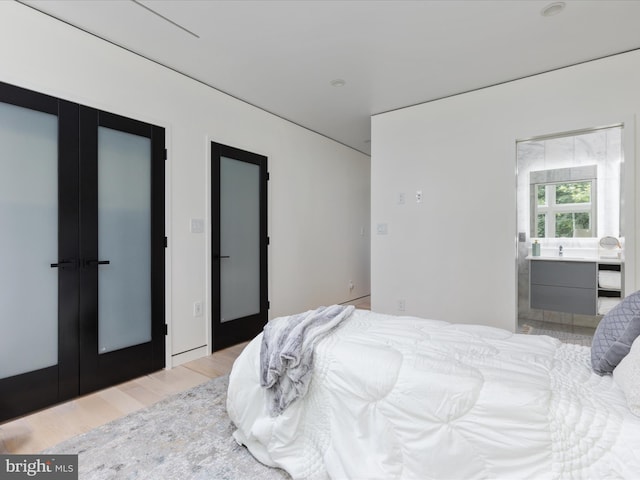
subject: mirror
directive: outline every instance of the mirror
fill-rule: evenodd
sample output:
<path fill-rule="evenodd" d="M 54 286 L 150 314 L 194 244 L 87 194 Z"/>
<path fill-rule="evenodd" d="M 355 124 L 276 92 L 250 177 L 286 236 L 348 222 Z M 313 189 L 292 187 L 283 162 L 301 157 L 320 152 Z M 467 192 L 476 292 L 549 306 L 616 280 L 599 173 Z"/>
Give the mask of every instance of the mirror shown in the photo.
<path fill-rule="evenodd" d="M 597 165 L 538 171 L 530 171 L 530 223 L 531 237 L 544 238 L 558 238 L 591 237 L 595 236 L 597 221 Z"/>
<path fill-rule="evenodd" d="M 606 236 L 622 237 L 620 217 L 621 213 L 621 170 L 623 161 L 622 148 L 622 125 L 612 126 L 539 137 L 517 142 L 518 193 L 518 230 L 524 238 L 562 239 L 575 238 L 587 238 L 594 239 Z"/>
<path fill-rule="evenodd" d="M 602 238 L 601 238 L 599 242 L 600 247 L 609 250 L 617 248 L 622 248 L 620 242 L 617 238 L 610 236 L 606 236 Z"/>

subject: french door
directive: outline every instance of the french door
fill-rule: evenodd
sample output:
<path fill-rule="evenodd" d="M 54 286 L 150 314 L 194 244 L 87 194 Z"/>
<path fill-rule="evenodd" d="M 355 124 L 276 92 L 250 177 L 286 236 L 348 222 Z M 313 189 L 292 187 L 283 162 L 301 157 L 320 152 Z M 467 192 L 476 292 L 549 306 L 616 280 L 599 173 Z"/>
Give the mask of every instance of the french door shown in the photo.
<path fill-rule="evenodd" d="M 164 359 L 164 129 L 5 84 L 0 84 L 0 266 L 0 421 L 162 368 Z"/>
<path fill-rule="evenodd" d="M 267 157 L 216 143 L 212 143 L 212 302 L 212 342 L 214 351 L 251 339 L 261 331 L 268 319 L 267 256 L 268 237 L 267 232 Z"/>

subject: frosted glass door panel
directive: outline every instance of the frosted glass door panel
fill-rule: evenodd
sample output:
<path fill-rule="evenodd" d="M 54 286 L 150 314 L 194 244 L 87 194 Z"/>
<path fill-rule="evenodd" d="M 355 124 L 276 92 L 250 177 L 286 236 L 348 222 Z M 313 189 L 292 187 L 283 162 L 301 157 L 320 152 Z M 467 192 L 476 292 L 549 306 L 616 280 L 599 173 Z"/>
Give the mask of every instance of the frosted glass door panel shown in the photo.
<path fill-rule="evenodd" d="M 220 167 L 220 226 L 221 262 L 220 271 L 221 323 L 260 313 L 260 169 L 259 165 L 236 160 L 221 156 Z"/>
<path fill-rule="evenodd" d="M 0 330 L 0 379 L 56 365 L 58 361 L 58 270 L 49 266 L 58 261 L 58 118 L 53 115 L 7 104 L 0 103 Z"/>
<path fill-rule="evenodd" d="M 148 138 L 99 126 L 98 139 L 98 243 L 99 260 L 111 263 L 98 266 L 98 352 L 104 353 L 151 341 L 151 263 L 150 242 L 151 218 L 150 214 L 151 190 L 151 142 Z"/>

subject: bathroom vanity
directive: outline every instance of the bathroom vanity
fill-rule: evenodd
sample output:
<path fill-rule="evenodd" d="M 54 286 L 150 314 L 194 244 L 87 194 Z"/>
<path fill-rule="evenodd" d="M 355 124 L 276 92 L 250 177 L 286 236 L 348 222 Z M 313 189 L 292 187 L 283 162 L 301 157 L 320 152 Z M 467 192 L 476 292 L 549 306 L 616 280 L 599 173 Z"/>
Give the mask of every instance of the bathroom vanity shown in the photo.
<path fill-rule="evenodd" d="M 530 263 L 530 308 L 587 315 L 597 315 L 603 302 L 609 302 L 623 298 L 623 285 L 607 285 L 599 281 L 601 274 L 611 276 L 616 271 L 621 280 L 623 264 L 621 260 L 613 259 L 564 258 L 560 256 L 551 257 L 537 256 L 527 256 Z"/>

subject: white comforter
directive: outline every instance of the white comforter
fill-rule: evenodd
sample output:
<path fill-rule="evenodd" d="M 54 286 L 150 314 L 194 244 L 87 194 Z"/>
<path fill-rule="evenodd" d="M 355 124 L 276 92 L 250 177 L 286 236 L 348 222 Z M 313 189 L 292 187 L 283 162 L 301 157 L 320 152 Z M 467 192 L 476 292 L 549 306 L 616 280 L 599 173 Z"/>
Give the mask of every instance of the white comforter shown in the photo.
<path fill-rule="evenodd" d="M 314 362 L 314 373 L 307 396 L 293 403 L 280 417 L 268 415 L 266 394 L 259 381 L 260 336 L 252 341 L 237 360 L 230 375 L 227 405 L 229 414 L 237 429 L 234 435 L 262 463 L 283 468 L 295 478 L 377 479 L 455 479 L 640 478 L 640 419 L 629 412 L 623 394 L 611 377 L 601 377 L 591 372 L 588 348 L 565 344 L 546 336 L 520 335 L 485 326 L 459 325 L 410 317 L 398 317 L 356 310 L 337 331 L 317 344 Z"/>

